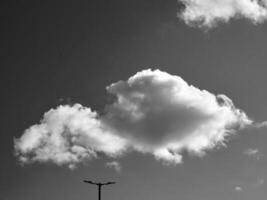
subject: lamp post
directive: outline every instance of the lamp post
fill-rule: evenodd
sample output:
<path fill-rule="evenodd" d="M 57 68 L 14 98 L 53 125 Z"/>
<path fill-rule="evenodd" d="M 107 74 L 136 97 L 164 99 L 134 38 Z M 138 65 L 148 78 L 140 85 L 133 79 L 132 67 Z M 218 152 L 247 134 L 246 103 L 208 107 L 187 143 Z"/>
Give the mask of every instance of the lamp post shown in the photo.
<path fill-rule="evenodd" d="M 102 183 L 98 183 L 87 180 L 85 180 L 82 182 L 88 183 L 93 185 L 97 185 L 98 187 L 98 200 L 101 200 L 101 190 L 102 186 L 106 185 L 115 184 L 115 182 L 110 182 Z"/>

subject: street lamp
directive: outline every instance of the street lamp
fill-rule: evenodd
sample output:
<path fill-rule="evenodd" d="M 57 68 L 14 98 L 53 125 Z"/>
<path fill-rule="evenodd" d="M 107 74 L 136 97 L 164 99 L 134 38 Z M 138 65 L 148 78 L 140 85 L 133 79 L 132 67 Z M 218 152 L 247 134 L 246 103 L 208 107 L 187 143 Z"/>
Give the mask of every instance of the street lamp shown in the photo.
<path fill-rule="evenodd" d="M 98 200 L 101 200 L 101 187 L 105 185 L 108 185 L 115 184 L 115 182 L 110 182 L 102 183 L 98 183 L 87 180 L 84 180 L 83 182 L 95 185 L 99 186 L 98 187 Z"/>

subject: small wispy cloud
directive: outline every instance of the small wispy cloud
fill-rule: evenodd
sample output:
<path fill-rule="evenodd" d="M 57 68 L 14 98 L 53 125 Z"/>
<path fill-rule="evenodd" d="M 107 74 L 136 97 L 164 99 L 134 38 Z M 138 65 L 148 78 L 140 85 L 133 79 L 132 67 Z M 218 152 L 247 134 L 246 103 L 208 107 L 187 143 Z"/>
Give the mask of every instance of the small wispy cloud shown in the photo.
<path fill-rule="evenodd" d="M 243 191 L 243 188 L 241 186 L 237 186 L 233 189 L 236 191 Z"/>
<path fill-rule="evenodd" d="M 264 156 L 263 153 L 261 153 L 259 149 L 253 148 L 249 148 L 245 150 L 244 149 L 243 154 L 256 159 L 257 160 L 259 160 Z"/>
<path fill-rule="evenodd" d="M 264 122 L 255 122 L 253 123 L 253 127 L 258 128 L 266 128 L 267 126 L 267 121 L 262 121 Z"/>
<path fill-rule="evenodd" d="M 115 161 L 110 161 L 112 162 L 107 162 L 106 165 L 106 167 L 113 169 L 118 172 L 122 171 L 121 170 L 121 166 L 119 162 Z"/>
<path fill-rule="evenodd" d="M 247 182 L 247 181 L 242 183 L 242 186 L 238 185 L 234 187 L 234 190 L 239 192 L 247 190 L 255 189 L 264 185 L 265 183 L 265 179 L 261 177 L 256 178 L 258 179 L 251 180 Z"/>
<path fill-rule="evenodd" d="M 238 19 L 242 18 L 250 20 L 253 24 L 257 24 L 262 22 L 267 19 L 267 0 L 179 0 L 185 7 L 178 13 L 178 17 L 182 19 L 185 23 L 191 26 L 205 28 L 210 28 L 218 25 L 218 23 L 223 22 L 225 23 L 230 21 L 232 19 Z"/>
<path fill-rule="evenodd" d="M 78 104 L 70 105 L 62 105 L 45 113 L 41 121 L 25 130 L 22 136 L 14 139 L 15 154 L 22 163 L 45 162 L 52 162 L 58 165 L 67 165 L 72 169 L 79 163 L 98 158 L 98 154 L 104 154 L 112 159 L 125 154 L 130 150 L 153 155 L 156 160 L 175 164 L 182 163 L 183 155 L 185 151 L 192 155 L 202 156 L 208 151 L 223 145 L 227 137 L 239 130 L 252 124 L 252 122 L 243 111 L 235 107 L 231 99 L 224 95 L 217 95 L 190 85 L 180 77 L 157 70 L 148 69 L 137 73 L 125 81 L 119 81 L 107 86 L 107 92 L 115 96 L 117 100 L 106 106 L 105 114 L 101 115 L 87 107 Z M 115 162 L 111 166 L 116 167 Z"/>
<path fill-rule="evenodd" d="M 265 182 L 266 181 L 262 178 L 258 178 L 255 184 L 256 187 L 262 186 Z"/>

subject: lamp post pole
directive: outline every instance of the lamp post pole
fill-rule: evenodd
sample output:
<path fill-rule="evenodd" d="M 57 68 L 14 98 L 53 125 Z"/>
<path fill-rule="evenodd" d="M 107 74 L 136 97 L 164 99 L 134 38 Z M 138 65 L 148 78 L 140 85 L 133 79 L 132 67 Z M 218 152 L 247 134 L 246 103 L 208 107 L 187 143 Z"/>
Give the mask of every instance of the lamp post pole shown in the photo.
<path fill-rule="evenodd" d="M 103 186 L 99 184 L 98 187 L 98 200 L 101 200 L 101 186 Z"/>
<path fill-rule="evenodd" d="M 98 183 L 87 180 L 85 180 L 82 182 L 88 183 L 93 185 L 97 185 L 98 187 L 98 200 L 101 200 L 101 190 L 102 186 L 106 185 L 115 184 L 115 182 L 110 182 L 102 183 Z"/>

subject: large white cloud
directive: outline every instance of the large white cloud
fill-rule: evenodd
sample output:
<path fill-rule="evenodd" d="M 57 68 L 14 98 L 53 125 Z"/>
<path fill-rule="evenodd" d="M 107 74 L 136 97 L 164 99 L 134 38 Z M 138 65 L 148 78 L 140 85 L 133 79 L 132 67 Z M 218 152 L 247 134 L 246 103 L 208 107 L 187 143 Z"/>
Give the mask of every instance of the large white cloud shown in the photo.
<path fill-rule="evenodd" d="M 75 167 L 77 163 L 95 158 L 97 157 L 97 153 L 100 152 L 112 157 L 120 155 L 125 148 L 125 140 L 117 136 L 103 126 L 99 120 L 96 112 L 92 112 L 90 108 L 83 107 L 79 103 L 72 106 L 66 105 L 60 106 L 45 113 L 43 118 L 39 124 L 32 126 L 24 132 L 24 134 L 19 139 L 15 139 L 15 151 L 22 163 L 34 162 L 36 161 L 43 162 L 51 161 L 59 165 L 67 164 L 71 168 Z"/>
<path fill-rule="evenodd" d="M 116 97 L 115 103 L 106 106 L 104 115 L 100 116 L 89 108 L 84 107 L 78 104 L 60 106 L 47 112 L 39 124 L 32 126 L 24 132 L 21 138 L 15 139 L 15 152 L 23 163 L 38 161 L 43 162 L 51 161 L 59 165 L 67 164 L 73 168 L 77 163 L 96 158 L 99 153 L 112 157 L 124 154 L 129 149 L 144 153 L 152 154 L 156 159 L 171 163 L 181 163 L 183 151 L 202 156 L 206 150 L 210 150 L 224 143 L 226 137 L 230 134 L 234 133 L 237 129 L 242 128 L 252 123 L 245 113 L 235 107 L 230 99 L 224 95 L 215 95 L 205 90 L 201 90 L 186 83 L 181 77 L 168 74 L 159 70 L 144 70 L 131 77 L 126 81 L 119 81 L 107 87 L 107 91 Z"/>
<path fill-rule="evenodd" d="M 267 19 L 267 0 L 178 0 L 184 5 L 184 9 L 177 15 L 181 18 L 188 24 L 194 26 L 211 28 L 210 27 L 216 26 L 218 22 L 227 22 L 233 18 L 245 18 L 250 20 L 255 24 L 260 23 Z"/>

